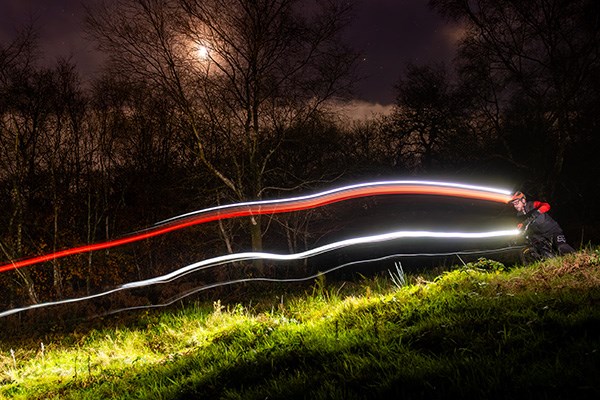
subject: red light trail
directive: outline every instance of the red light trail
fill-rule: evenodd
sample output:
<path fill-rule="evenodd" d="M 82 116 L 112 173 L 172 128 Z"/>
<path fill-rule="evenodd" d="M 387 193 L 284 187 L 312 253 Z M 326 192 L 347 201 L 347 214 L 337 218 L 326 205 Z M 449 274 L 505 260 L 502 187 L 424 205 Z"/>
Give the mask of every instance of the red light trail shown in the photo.
<path fill-rule="evenodd" d="M 284 213 L 305 210 L 352 199 L 370 196 L 408 194 L 446 196 L 504 203 L 508 203 L 511 198 L 511 192 L 494 188 L 453 183 L 421 181 L 384 181 L 359 184 L 342 187 L 310 195 L 285 199 L 259 201 L 233 204 L 205 209 L 175 217 L 143 230 L 114 240 L 81 246 L 33 257 L 10 262 L 0 266 L 0 272 L 4 272 L 77 254 L 111 248 L 154 237 L 192 226 L 218 220 L 257 215 Z"/>

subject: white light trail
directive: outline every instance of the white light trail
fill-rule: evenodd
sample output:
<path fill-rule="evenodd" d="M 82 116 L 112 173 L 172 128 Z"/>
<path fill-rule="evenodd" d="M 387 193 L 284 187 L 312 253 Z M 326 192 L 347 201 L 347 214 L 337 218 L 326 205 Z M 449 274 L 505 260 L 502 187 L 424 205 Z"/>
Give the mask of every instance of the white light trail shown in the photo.
<path fill-rule="evenodd" d="M 370 236 L 353 238 L 336 242 L 295 254 L 282 254 L 255 252 L 248 252 L 225 255 L 201 261 L 179 269 L 168 274 L 153 278 L 124 284 L 110 290 L 96 294 L 83 297 L 36 304 L 24 307 L 7 310 L 0 313 L 0 318 L 19 313 L 24 311 L 94 299 L 124 290 L 143 287 L 170 282 L 191 273 L 229 263 L 251 260 L 275 260 L 284 261 L 304 259 L 346 247 L 370 243 L 376 243 L 406 238 L 444 238 L 477 239 L 518 236 L 522 233 L 517 229 L 508 229 L 484 232 L 443 232 L 421 231 L 400 231 Z M 195 289 L 196 292 L 221 285 L 217 283 L 200 289 Z M 271 280 L 268 278 L 255 278 L 255 280 Z M 334 270 L 341 267 L 337 266 Z M 304 281 L 306 278 L 299 279 Z"/>
<path fill-rule="evenodd" d="M 160 283 L 166 283 L 178 278 L 189 273 L 227 263 L 251 260 L 270 260 L 287 261 L 305 259 L 331 251 L 350 246 L 371 243 L 375 243 L 405 238 L 466 238 L 470 239 L 479 238 L 487 238 L 519 235 L 520 231 L 516 229 L 474 233 L 458 232 L 407 231 L 400 231 L 371 236 L 353 238 L 336 242 L 302 252 L 293 254 L 279 254 L 259 252 L 251 252 L 232 254 L 221 256 L 191 264 L 178 270 L 172 272 L 155 278 L 130 283 L 123 285 L 123 288 L 132 288 L 145 286 Z"/>
<path fill-rule="evenodd" d="M 172 217 L 156 223 L 155 225 L 160 225 L 197 214 L 204 213 L 236 207 L 255 206 L 304 201 L 342 192 L 365 188 L 374 188 L 382 186 L 401 186 L 408 185 L 455 188 L 494 193 L 507 196 L 511 196 L 513 192 L 505 189 L 483 186 L 449 182 L 410 180 L 392 180 L 388 181 L 381 181 L 362 183 L 344 186 L 312 194 L 302 196 L 286 198 L 236 203 L 212 207 L 187 213 Z"/>

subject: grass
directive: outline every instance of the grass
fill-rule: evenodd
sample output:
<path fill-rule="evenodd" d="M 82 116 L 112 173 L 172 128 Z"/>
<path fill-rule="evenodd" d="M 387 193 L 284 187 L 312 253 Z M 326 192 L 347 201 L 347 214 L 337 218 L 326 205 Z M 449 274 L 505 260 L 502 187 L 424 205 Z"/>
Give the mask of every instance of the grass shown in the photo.
<path fill-rule="evenodd" d="M 103 328 L 87 329 L 83 326 L 67 332 L 6 340 L 0 343 L 0 397 L 20 399 L 187 399 L 191 398 L 248 399 L 363 399 L 404 397 L 429 399 L 459 397 L 470 398 L 600 398 L 600 250 L 589 249 L 573 255 L 508 270 L 501 264 L 487 259 L 467 264 L 435 276 L 402 276 L 402 269 L 356 283 L 329 283 L 320 278 L 304 293 L 282 295 L 272 291 L 253 304 L 196 303 L 168 311 L 139 313 L 120 323 L 108 320 Z"/>

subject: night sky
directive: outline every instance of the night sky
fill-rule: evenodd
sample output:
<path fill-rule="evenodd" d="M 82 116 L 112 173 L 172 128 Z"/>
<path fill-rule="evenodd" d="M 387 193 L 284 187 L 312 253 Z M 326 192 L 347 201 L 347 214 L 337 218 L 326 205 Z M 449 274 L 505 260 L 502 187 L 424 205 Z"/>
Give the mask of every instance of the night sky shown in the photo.
<path fill-rule="evenodd" d="M 432 62 L 450 62 L 453 55 L 458 30 L 447 24 L 427 6 L 427 0 L 357 0 L 355 23 L 348 33 L 348 40 L 364 55 L 358 71 L 366 77 L 356 85 L 356 99 L 372 103 L 391 104 L 395 98 L 393 86 L 398 80 L 407 63 L 424 64 Z M 103 57 L 94 51 L 94 44 L 86 41 L 82 33 L 83 4 L 91 5 L 99 0 L 0 0 L 0 43 L 5 44 L 12 40 L 16 31 L 31 21 L 40 32 L 40 46 L 47 63 L 51 64 L 59 57 L 71 58 L 78 66 L 84 81 L 89 80 L 98 69 Z"/>

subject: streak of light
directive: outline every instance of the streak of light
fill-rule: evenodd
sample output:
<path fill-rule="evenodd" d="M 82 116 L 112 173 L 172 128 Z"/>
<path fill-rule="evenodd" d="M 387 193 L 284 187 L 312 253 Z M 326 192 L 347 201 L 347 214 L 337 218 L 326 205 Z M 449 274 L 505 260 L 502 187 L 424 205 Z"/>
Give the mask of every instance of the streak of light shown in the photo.
<path fill-rule="evenodd" d="M 305 259 L 331 251 L 347 247 L 370 243 L 376 243 L 404 238 L 463 238 L 467 239 L 482 238 L 488 238 L 519 235 L 520 231 L 516 229 L 504 230 L 485 232 L 470 233 L 464 232 L 442 232 L 420 231 L 400 231 L 377 235 L 353 238 L 336 242 L 302 252 L 293 254 L 278 254 L 258 252 L 249 252 L 225 255 L 198 262 L 161 276 L 145 280 L 130 283 L 123 285 L 123 288 L 132 288 L 146 286 L 158 283 L 168 283 L 180 277 L 199 270 L 210 268 L 216 265 L 240 261 L 257 260 L 287 261 Z"/>
<path fill-rule="evenodd" d="M 286 261 L 304 259 L 308 258 L 341 248 L 369 243 L 376 243 L 404 238 L 463 238 L 467 239 L 482 238 L 491 238 L 516 236 L 522 233 L 517 229 L 483 232 L 441 232 L 419 231 L 402 231 L 370 236 L 353 238 L 336 242 L 295 254 L 283 254 L 251 252 L 239 253 L 216 257 L 188 265 L 168 274 L 149 279 L 127 283 L 110 290 L 100 293 L 83 297 L 36 304 L 24 307 L 12 309 L 0 313 L 0 318 L 25 311 L 63 304 L 67 304 L 96 298 L 124 290 L 149 286 L 162 283 L 167 283 L 191 273 L 230 263 L 257 259 Z M 255 278 L 261 280 L 269 281 L 271 278 Z M 216 287 L 220 283 L 216 283 L 206 288 Z M 244 281 L 239 279 L 233 283 Z M 332 270 L 341 268 L 337 267 Z"/>
<path fill-rule="evenodd" d="M 489 187 L 452 183 L 428 181 L 380 181 L 350 185 L 304 196 L 281 199 L 238 203 L 203 209 L 171 218 L 160 222 L 151 227 L 114 240 L 71 248 L 30 258 L 10 262 L 0 266 L 0 272 L 12 270 L 77 254 L 115 247 L 150 238 L 188 227 L 213 221 L 246 216 L 292 212 L 318 207 L 346 200 L 369 196 L 407 194 L 432 195 L 475 199 L 503 203 L 508 203 L 511 198 L 511 191 Z"/>
<path fill-rule="evenodd" d="M 515 249 L 522 249 L 524 246 L 509 246 L 495 249 L 472 251 L 465 251 L 438 253 L 408 253 L 394 254 L 372 259 L 360 260 L 349 262 L 309 276 L 298 278 L 267 278 L 261 277 L 245 278 L 215 283 L 192 289 L 173 297 L 162 303 L 158 304 L 144 305 L 128 307 L 110 311 L 93 317 L 101 317 L 116 314 L 121 312 L 155 308 L 160 308 L 169 306 L 185 298 L 203 291 L 220 287 L 242 283 L 257 282 L 297 283 L 311 280 L 323 275 L 351 266 L 402 258 L 409 257 L 425 257 L 448 256 L 454 255 L 459 257 L 462 255 L 479 255 L 512 251 Z"/>
<path fill-rule="evenodd" d="M 311 203 L 303 208 L 302 203 L 323 197 L 323 201 L 316 203 L 316 207 L 336 202 L 355 198 L 378 195 L 393 194 L 411 194 L 434 195 L 469 198 L 507 203 L 512 199 L 512 192 L 504 189 L 490 187 L 447 182 L 427 181 L 401 180 L 399 181 L 388 181 L 370 182 L 344 186 L 313 194 L 289 198 L 248 202 L 239 203 L 214 207 L 183 214 L 157 223 L 159 225 L 175 220 L 209 212 L 240 207 L 251 207 L 278 204 L 287 204 L 298 203 L 300 210 L 315 207 Z M 346 196 L 341 197 L 342 193 Z"/>

